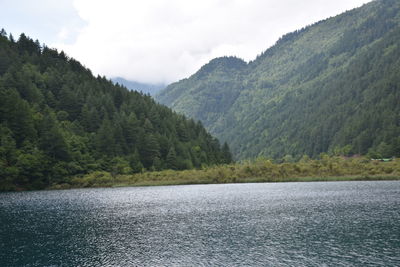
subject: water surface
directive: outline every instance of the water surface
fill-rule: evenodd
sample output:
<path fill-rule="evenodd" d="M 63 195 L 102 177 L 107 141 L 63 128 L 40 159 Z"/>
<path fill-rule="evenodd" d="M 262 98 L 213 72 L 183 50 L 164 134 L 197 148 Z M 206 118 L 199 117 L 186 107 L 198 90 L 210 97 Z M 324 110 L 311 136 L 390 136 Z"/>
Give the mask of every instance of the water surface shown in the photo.
<path fill-rule="evenodd" d="M 75 190 L 10 193 L 0 193 L 0 266 L 400 266 L 400 181 L 375 182 L 351 182 L 208 185 Z"/>

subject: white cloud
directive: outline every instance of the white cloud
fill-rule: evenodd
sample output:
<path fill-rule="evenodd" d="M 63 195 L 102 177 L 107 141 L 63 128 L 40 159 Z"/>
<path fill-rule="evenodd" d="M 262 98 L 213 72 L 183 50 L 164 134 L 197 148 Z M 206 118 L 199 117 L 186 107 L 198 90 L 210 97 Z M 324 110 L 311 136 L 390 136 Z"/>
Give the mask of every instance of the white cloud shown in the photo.
<path fill-rule="evenodd" d="M 84 26 L 84 23 L 77 14 L 76 10 L 72 5 L 72 0 L 34 0 L 0 0 L 0 8 L 1 12 L 0 19 L 0 27 L 4 27 L 7 32 L 11 32 L 17 39 L 22 32 L 34 39 L 38 39 L 43 42 L 49 45 L 59 41 L 65 43 L 73 43 L 77 34 L 79 29 Z"/>
<path fill-rule="evenodd" d="M 109 77 L 118 76 L 142 82 L 167 83 L 189 76 L 214 57 L 229 55 L 235 55 L 250 61 L 275 42 L 281 35 L 370 1 L 366 0 L 311 0 L 307 1 L 291 0 L 142 0 L 74 0 L 74 5 L 80 17 L 88 23 L 79 32 L 75 42 L 68 44 L 62 43 L 62 39 L 71 31 L 78 32 L 67 28 L 60 29 L 60 43 L 54 45 L 61 48 L 98 74 L 105 75 Z"/>

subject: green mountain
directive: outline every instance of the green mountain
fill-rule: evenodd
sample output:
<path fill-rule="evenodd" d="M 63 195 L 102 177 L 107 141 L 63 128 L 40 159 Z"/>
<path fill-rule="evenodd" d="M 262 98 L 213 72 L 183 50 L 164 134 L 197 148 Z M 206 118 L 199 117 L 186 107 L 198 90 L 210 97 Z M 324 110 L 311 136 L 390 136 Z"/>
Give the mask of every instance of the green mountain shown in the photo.
<path fill-rule="evenodd" d="M 368 154 L 378 157 L 400 156 L 400 0 L 377 0 L 363 6 L 283 36 L 277 43 L 248 64 L 237 58 L 227 57 L 214 59 L 189 78 L 170 85 L 155 98 L 160 102 L 167 105 L 176 111 L 196 119 L 200 119 L 209 131 L 220 139 L 229 143 L 235 156 L 240 159 L 261 156 L 276 158 L 300 158 L 303 154 L 315 157 L 324 152 L 335 154 Z"/>
<path fill-rule="evenodd" d="M 109 171 L 114 175 L 141 172 L 145 170 L 180 169 L 199 168 L 203 166 L 231 162 L 231 156 L 227 144 L 223 146 L 205 130 L 201 123 L 190 120 L 155 102 L 151 97 L 112 83 L 104 77 L 94 77 L 89 69 L 84 68 L 79 62 L 54 49 L 41 45 L 22 34 L 16 42 L 12 36 L 8 37 L 3 29 L 0 33 L 0 190 L 12 190 L 20 188 L 36 189 L 46 187 L 53 184 L 67 183 L 71 177 L 102 170 Z"/>

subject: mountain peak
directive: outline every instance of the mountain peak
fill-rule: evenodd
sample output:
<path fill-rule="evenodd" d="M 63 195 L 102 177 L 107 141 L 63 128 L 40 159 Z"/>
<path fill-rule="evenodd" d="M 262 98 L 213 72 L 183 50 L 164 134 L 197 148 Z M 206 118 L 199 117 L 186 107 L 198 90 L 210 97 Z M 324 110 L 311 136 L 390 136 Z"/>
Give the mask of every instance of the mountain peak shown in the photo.
<path fill-rule="evenodd" d="M 220 71 L 230 71 L 235 70 L 239 71 L 246 67 L 247 63 L 242 59 L 232 56 L 223 56 L 225 57 L 220 57 L 213 59 L 208 63 L 202 67 L 201 68 L 201 69 L 196 73 L 200 75 L 205 75 L 211 72 L 219 70 Z"/>

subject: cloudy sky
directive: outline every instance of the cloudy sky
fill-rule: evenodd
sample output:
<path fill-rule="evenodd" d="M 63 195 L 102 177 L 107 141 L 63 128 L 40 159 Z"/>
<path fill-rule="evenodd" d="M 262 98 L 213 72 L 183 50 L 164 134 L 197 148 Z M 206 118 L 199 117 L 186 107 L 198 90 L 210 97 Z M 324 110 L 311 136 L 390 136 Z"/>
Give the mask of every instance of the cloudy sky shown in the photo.
<path fill-rule="evenodd" d="M 170 83 L 189 76 L 210 60 L 218 56 L 233 55 L 249 61 L 275 43 L 278 38 L 284 34 L 303 27 L 312 23 L 362 5 L 371 0 L 187 0 L 0 0 L 0 27 L 17 37 L 22 31 L 32 38 L 37 39 L 49 46 L 64 50 L 69 55 L 77 59 L 96 74 L 104 75 L 110 78 L 118 76 L 141 82 L 152 83 Z"/>

